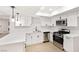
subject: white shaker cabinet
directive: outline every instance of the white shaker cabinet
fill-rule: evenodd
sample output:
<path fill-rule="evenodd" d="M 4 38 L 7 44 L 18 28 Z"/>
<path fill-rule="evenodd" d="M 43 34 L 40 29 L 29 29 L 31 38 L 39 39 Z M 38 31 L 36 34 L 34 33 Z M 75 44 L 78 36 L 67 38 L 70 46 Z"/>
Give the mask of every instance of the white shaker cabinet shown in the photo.
<path fill-rule="evenodd" d="M 70 52 L 79 52 L 79 33 L 78 35 L 70 34 L 66 34 L 68 35 L 64 35 L 64 42 L 63 47 L 65 51 Z"/>
<path fill-rule="evenodd" d="M 49 41 L 53 43 L 53 32 L 50 32 L 50 34 Z"/>
<path fill-rule="evenodd" d="M 35 32 L 33 33 L 26 34 L 26 45 L 29 45 L 41 43 L 43 42 L 43 33 L 39 32 L 41 33 Z"/>
<path fill-rule="evenodd" d="M 71 37 L 65 36 L 64 39 L 64 46 L 63 44 L 64 50 L 69 52 L 73 51 L 73 39 Z"/>
<path fill-rule="evenodd" d="M 32 44 L 36 44 L 44 42 L 43 41 L 43 34 L 41 33 L 33 33 L 32 40 Z"/>
<path fill-rule="evenodd" d="M 47 17 L 32 17 L 32 25 L 39 26 L 50 26 L 51 24 L 51 18 Z"/>
<path fill-rule="evenodd" d="M 32 34 L 31 36 L 31 34 L 26 34 L 26 45 L 31 45 Z"/>
<path fill-rule="evenodd" d="M 32 20 L 32 25 L 36 25 L 35 26 L 39 25 L 40 27 L 41 23 L 40 17 L 32 17 L 32 18 L 31 22 Z"/>
<path fill-rule="evenodd" d="M 67 17 L 67 26 L 78 26 L 77 21 L 77 15 L 71 15 Z"/>

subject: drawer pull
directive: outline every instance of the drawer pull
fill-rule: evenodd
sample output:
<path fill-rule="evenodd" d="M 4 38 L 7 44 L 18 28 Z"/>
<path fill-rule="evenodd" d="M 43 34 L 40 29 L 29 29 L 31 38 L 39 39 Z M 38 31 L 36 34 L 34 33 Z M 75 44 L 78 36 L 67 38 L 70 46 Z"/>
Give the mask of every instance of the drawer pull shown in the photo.
<path fill-rule="evenodd" d="M 71 39 L 71 37 L 67 37 L 66 35 L 66 39 Z"/>

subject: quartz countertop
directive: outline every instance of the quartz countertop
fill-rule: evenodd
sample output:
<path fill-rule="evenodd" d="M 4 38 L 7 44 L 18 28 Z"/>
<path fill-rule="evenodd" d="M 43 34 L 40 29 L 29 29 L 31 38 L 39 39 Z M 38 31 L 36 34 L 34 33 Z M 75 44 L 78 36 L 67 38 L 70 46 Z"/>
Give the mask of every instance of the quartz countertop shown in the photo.
<path fill-rule="evenodd" d="M 21 33 L 13 33 L 9 34 L 1 38 L 0 39 L 0 45 L 13 44 L 14 43 L 25 42 L 25 34 Z"/>
<path fill-rule="evenodd" d="M 74 37 L 79 37 L 79 34 L 73 33 L 69 34 L 64 34 L 65 36 Z"/>

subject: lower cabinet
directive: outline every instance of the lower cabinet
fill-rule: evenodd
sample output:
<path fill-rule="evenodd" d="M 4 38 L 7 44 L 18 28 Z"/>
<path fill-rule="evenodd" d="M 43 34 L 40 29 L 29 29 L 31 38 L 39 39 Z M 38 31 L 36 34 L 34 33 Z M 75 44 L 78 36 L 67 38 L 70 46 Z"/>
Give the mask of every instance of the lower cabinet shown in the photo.
<path fill-rule="evenodd" d="M 26 45 L 30 45 L 40 43 L 44 42 L 43 41 L 43 33 L 28 33 L 30 34 L 26 34 Z"/>
<path fill-rule="evenodd" d="M 77 36 L 78 37 L 71 36 L 73 37 L 66 35 L 64 37 L 64 45 L 63 46 L 65 51 L 70 52 L 79 52 L 79 37 Z"/>
<path fill-rule="evenodd" d="M 63 46 L 65 51 L 69 52 L 73 51 L 73 39 L 71 37 L 65 36 L 64 39 L 64 45 Z"/>
<path fill-rule="evenodd" d="M 32 37 L 32 35 L 30 34 L 26 34 L 26 45 L 31 45 Z"/>
<path fill-rule="evenodd" d="M 25 52 L 25 46 L 24 42 L 20 42 L 22 43 L 14 43 L 2 45 L 0 45 L 0 52 Z"/>

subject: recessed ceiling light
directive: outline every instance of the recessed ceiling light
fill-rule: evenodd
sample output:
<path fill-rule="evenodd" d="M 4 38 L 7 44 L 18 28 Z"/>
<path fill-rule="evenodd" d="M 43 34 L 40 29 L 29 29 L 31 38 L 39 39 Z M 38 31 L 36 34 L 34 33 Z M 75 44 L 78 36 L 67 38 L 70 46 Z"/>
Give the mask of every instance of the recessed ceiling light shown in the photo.
<path fill-rule="evenodd" d="M 55 15 L 60 12 L 57 11 L 53 11 L 51 14 L 51 15 Z"/>
<path fill-rule="evenodd" d="M 38 12 L 37 14 L 36 12 L 36 15 L 41 16 L 50 16 L 50 14 Z"/>
<path fill-rule="evenodd" d="M 45 9 L 44 5 L 43 7 L 40 7 L 40 10 L 44 10 Z"/>
<path fill-rule="evenodd" d="M 54 9 L 50 8 L 49 11 L 52 11 Z"/>

